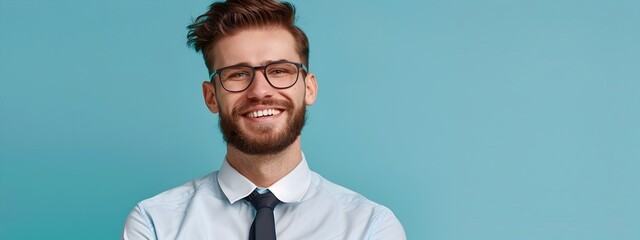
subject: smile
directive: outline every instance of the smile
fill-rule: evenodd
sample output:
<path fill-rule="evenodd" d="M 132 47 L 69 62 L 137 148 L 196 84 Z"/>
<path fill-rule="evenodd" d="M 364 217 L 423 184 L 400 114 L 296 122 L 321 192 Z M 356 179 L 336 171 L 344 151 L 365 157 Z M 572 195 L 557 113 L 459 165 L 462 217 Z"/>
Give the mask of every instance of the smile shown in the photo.
<path fill-rule="evenodd" d="M 281 113 L 283 111 L 276 109 L 266 109 L 262 110 L 259 110 L 251 112 L 244 114 L 248 117 L 253 118 L 257 118 L 269 116 L 277 115 Z"/>

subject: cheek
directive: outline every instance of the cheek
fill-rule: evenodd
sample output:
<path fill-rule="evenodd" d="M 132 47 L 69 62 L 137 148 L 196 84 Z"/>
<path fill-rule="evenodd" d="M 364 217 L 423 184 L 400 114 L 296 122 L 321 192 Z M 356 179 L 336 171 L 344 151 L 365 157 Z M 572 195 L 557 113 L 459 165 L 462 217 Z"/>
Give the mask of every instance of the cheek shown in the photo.
<path fill-rule="evenodd" d="M 218 95 L 217 94 L 216 99 L 217 97 L 218 107 L 222 113 L 223 111 L 225 114 L 229 114 L 231 113 L 233 109 L 233 105 L 234 101 L 233 99 L 229 98 L 229 96 L 222 96 Z"/>
<path fill-rule="evenodd" d="M 295 89 L 291 88 L 295 91 L 291 94 L 294 94 L 295 95 L 295 99 L 300 99 L 304 100 L 304 99 L 306 95 L 306 87 L 304 81 L 303 81 L 298 84 L 295 85 Z"/>

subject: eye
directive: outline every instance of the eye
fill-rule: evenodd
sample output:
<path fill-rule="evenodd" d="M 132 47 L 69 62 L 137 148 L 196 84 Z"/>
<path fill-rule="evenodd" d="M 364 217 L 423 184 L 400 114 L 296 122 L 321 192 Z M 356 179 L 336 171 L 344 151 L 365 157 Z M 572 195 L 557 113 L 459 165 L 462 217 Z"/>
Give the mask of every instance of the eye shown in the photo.
<path fill-rule="evenodd" d="M 222 75 L 222 79 L 225 81 L 243 81 L 248 79 L 252 76 L 250 70 L 246 69 L 227 69 L 220 75 Z"/>
<path fill-rule="evenodd" d="M 239 73 L 234 73 L 228 77 L 232 78 L 236 78 L 243 77 L 247 76 L 247 74 L 243 72 L 237 72 Z"/>
<path fill-rule="evenodd" d="M 286 63 L 281 63 L 279 64 L 275 64 L 270 66 L 267 70 L 267 74 L 272 77 L 282 77 L 296 74 L 296 66 L 292 64 Z"/>
<path fill-rule="evenodd" d="M 281 74 L 286 73 L 286 71 L 282 69 L 274 69 L 269 72 L 271 74 Z"/>

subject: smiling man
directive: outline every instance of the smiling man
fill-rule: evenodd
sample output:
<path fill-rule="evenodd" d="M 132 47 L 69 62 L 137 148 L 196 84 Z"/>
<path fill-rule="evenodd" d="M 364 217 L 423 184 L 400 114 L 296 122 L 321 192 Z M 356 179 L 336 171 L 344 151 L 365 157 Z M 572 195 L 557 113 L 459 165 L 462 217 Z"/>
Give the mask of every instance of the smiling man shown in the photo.
<path fill-rule="evenodd" d="M 309 44 L 305 33 L 294 24 L 295 14 L 293 5 L 269 0 L 238 0 L 212 4 L 207 12 L 199 17 L 189 27 L 188 41 L 197 51 L 201 51 L 211 78 L 202 84 L 205 102 L 211 112 L 219 115 L 219 125 L 227 145 L 226 158 L 220 170 L 140 202 L 128 216 L 123 233 L 123 239 L 377 239 L 405 239 L 405 233 L 400 223 L 389 209 L 373 202 L 356 193 L 332 183 L 310 170 L 301 149 L 300 133 L 305 123 L 306 106 L 314 104 L 318 88 L 315 75 L 308 71 Z"/>

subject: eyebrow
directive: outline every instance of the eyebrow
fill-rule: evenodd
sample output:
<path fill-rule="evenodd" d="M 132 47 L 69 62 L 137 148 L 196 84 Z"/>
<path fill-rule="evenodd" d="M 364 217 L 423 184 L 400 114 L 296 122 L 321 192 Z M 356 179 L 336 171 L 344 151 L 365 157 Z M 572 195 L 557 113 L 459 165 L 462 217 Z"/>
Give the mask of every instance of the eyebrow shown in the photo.
<path fill-rule="evenodd" d="M 291 60 L 284 59 L 280 59 L 278 60 L 267 60 L 262 62 L 261 61 L 259 66 L 264 66 L 274 62 L 278 62 L 289 61 Z M 233 65 L 224 66 L 220 68 L 223 68 L 235 66 L 244 66 L 255 67 L 253 66 L 247 62 L 241 62 Z M 219 67 L 218 69 L 220 69 Z"/>

